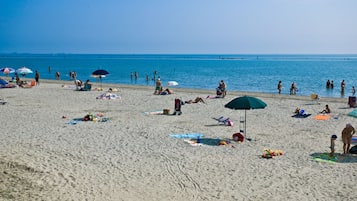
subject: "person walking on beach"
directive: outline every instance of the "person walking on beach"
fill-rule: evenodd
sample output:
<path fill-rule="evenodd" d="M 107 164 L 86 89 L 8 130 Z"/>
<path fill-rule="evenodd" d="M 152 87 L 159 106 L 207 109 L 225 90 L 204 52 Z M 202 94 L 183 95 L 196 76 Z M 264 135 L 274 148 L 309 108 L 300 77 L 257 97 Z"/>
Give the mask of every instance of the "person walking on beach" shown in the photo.
<path fill-rule="evenodd" d="M 38 71 L 35 72 L 35 77 L 36 85 L 40 85 L 39 84 L 40 75 Z"/>
<path fill-rule="evenodd" d="M 281 95 L 282 87 L 282 81 L 279 81 L 277 87 L 279 95 L 280 93 Z"/>
<path fill-rule="evenodd" d="M 349 122 L 343 130 L 342 133 L 343 149 L 343 154 L 347 154 L 349 152 L 350 146 L 352 140 L 352 136 L 353 136 L 355 132 L 355 129 Z"/>

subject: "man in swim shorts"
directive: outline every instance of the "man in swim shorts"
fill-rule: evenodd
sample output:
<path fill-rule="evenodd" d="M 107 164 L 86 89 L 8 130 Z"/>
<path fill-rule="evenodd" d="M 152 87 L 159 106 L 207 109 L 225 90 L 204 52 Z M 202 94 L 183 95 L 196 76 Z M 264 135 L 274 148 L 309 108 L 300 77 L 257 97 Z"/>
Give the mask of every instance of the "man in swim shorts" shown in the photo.
<path fill-rule="evenodd" d="M 350 146 L 352 139 L 352 137 L 355 132 L 354 126 L 353 128 L 351 124 L 346 124 L 346 126 L 343 130 L 342 133 L 343 149 L 343 154 L 345 154 L 349 152 Z"/>

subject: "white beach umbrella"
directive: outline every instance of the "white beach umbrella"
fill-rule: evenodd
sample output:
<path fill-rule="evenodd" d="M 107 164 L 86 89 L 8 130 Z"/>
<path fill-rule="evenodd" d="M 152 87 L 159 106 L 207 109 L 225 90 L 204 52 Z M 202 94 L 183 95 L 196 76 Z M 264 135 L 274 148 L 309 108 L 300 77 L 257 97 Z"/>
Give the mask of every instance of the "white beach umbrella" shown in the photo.
<path fill-rule="evenodd" d="M 170 86 L 177 86 L 178 84 L 178 82 L 174 81 L 171 81 L 167 82 L 167 85 Z"/>
<path fill-rule="evenodd" d="M 33 73 L 32 70 L 26 67 L 23 67 L 16 70 L 17 73 L 22 75 L 23 76 L 24 76 L 30 73 Z"/>

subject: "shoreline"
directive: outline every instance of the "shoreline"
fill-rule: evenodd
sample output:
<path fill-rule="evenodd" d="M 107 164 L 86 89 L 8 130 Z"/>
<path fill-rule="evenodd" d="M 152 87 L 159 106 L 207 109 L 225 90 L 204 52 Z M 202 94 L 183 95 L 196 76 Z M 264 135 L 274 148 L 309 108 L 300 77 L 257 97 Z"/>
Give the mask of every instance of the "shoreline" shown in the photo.
<path fill-rule="evenodd" d="M 296 95 L 292 95 L 273 93 L 256 92 L 234 91 L 228 91 L 228 94 L 236 96 L 253 96 L 271 98 L 287 99 L 300 100 L 311 100 L 311 96 Z M 103 89 L 115 88 L 136 89 L 143 89 L 150 90 L 154 91 L 154 86 L 136 85 L 124 84 L 106 83 L 102 83 Z M 212 95 L 212 93 L 215 93 L 214 89 L 211 90 L 207 89 L 196 89 L 188 88 L 172 87 L 164 86 L 164 88 L 170 88 L 176 92 L 197 93 L 201 94 Z M 63 80 L 40 79 L 40 83 L 47 83 L 67 85 L 74 85 L 73 81 Z M 334 102 L 344 102 L 348 103 L 348 97 L 343 98 L 339 97 L 319 97 L 319 101 Z M 28 81 L 35 80 L 32 78 L 26 78 L 26 77 L 22 79 Z M 98 83 L 91 82 L 93 87 L 98 87 Z M 9 77 L 0 76 L 1 78 L 7 80 L 5 79 Z"/>

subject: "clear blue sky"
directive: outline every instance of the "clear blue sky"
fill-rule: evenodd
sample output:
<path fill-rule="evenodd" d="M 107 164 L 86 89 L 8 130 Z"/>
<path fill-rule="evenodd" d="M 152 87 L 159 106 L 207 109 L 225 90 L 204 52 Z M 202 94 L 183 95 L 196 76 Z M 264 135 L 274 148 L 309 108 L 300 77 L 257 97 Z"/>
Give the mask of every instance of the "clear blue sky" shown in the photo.
<path fill-rule="evenodd" d="M 0 53 L 128 53 L 166 53 L 170 54 L 195 53 L 269 54 L 350 53 L 357 54 L 357 0 L 0 0 Z"/>

